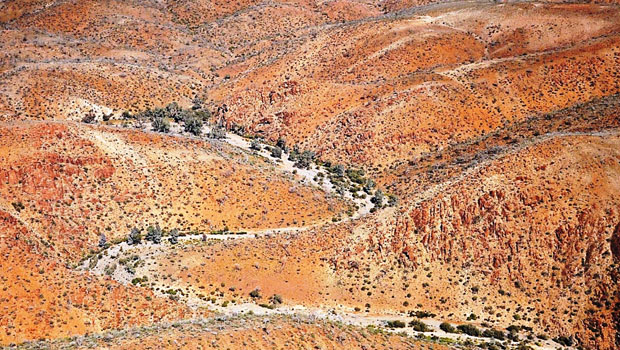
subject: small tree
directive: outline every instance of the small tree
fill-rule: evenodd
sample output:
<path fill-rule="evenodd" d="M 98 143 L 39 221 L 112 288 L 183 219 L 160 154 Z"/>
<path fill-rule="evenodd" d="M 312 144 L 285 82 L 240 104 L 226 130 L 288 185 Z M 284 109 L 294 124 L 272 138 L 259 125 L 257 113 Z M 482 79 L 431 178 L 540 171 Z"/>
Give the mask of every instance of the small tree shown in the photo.
<path fill-rule="evenodd" d="M 90 124 L 94 122 L 96 117 L 94 113 L 91 112 L 82 118 L 82 122 L 85 123 Z"/>
<path fill-rule="evenodd" d="M 250 146 L 250 149 L 257 151 L 260 151 L 262 148 L 260 143 L 259 140 L 255 138 L 256 139 L 252 139 Z"/>
<path fill-rule="evenodd" d="M 158 224 L 157 223 L 155 227 L 151 226 L 148 227 L 147 232 L 145 239 L 155 244 L 157 244 L 161 243 L 162 231 Z"/>
<path fill-rule="evenodd" d="M 280 159 L 282 155 L 282 150 L 281 148 L 276 146 L 271 149 L 271 156 L 274 158 Z"/>
<path fill-rule="evenodd" d="M 374 196 L 371 198 L 371 202 L 375 205 L 375 207 L 381 208 L 383 203 L 384 197 L 384 195 L 380 188 L 375 191 L 375 192 Z"/>
<path fill-rule="evenodd" d="M 219 125 L 216 125 L 212 127 L 208 135 L 206 135 L 210 138 L 215 139 L 222 139 L 226 138 L 226 131 L 223 127 Z"/>
<path fill-rule="evenodd" d="M 368 194 L 372 193 L 372 191 L 375 187 L 376 185 L 374 181 L 375 180 L 369 179 L 368 178 L 363 188 L 364 192 L 365 192 Z"/>
<path fill-rule="evenodd" d="M 99 246 L 101 248 L 106 248 L 107 246 L 107 239 L 104 233 L 101 233 L 99 239 L 98 247 Z"/>
<path fill-rule="evenodd" d="M 295 164 L 296 167 L 303 169 L 308 169 L 315 158 L 315 153 L 311 151 L 307 150 L 301 153 L 298 158 L 296 163 Z"/>
<path fill-rule="evenodd" d="M 343 165 L 341 164 L 337 164 L 333 166 L 331 170 L 336 176 L 340 177 L 344 176 L 345 172 L 345 169 Z"/>
<path fill-rule="evenodd" d="M 178 104 L 177 102 L 172 102 L 165 107 L 165 112 L 166 110 L 167 117 L 174 119 L 175 121 L 180 120 L 181 120 L 182 116 L 182 109 Z"/>
<path fill-rule="evenodd" d="M 128 236 L 127 243 L 130 245 L 136 245 L 140 243 L 141 243 L 142 235 L 141 237 L 140 229 L 139 229 L 135 227 L 134 226 Z"/>
<path fill-rule="evenodd" d="M 279 138 L 276 143 L 276 146 L 285 152 L 288 152 L 288 149 L 286 145 L 286 141 L 284 139 L 280 138 Z"/>
<path fill-rule="evenodd" d="M 439 325 L 440 329 L 447 333 L 455 333 L 456 331 L 455 327 L 450 324 L 451 323 L 444 322 Z"/>
<path fill-rule="evenodd" d="M 174 245 L 178 243 L 178 235 L 179 237 L 178 229 L 175 228 L 170 231 L 168 240 L 169 240 L 170 243 Z"/>
<path fill-rule="evenodd" d="M 253 299 L 260 299 L 261 297 L 260 291 L 257 287 L 256 289 L 252 290 L 249 294 Z"/>
<path fill-rule="evenodd" d="M 184 130 L 196 136 L 200 136 L 202 132 L 202 125 L 203 127 L 202 121 L 194 116 L 189 116 L 185 119 L 185 123 Z"/>
<path fill-rule="evenodd" d="M 170 124 L 167 119 L 161 117 L 157 117 L 153 119 L 152 124 L 152 129 L 155 131 L 159 132 L 168 133 L 170 130 Z"/>

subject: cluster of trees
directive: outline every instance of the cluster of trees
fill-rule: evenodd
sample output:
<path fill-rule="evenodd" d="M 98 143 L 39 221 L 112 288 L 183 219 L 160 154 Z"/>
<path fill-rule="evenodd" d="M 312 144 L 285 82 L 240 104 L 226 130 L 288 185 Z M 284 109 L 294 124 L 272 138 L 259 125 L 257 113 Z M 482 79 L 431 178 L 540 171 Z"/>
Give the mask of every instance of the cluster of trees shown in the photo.
<path fill-rule="evenodd" d="M 155 226 L 151 226 L 147 227 L 146 232 L 144 239 L 154 244 L 158 244 L 162 242 L 162 237 L 167 236 L 169 243 L 174 244 L 178 244 L 179 230 L 175 228 L 169 231 L 164 231 L 157 223 Z M 127 243 L 130 245 L 135 245 L 140 244 L 143 238 L 141 229 L 134 227 L 130 232 L 127 238 Z"/>
<path fill-rule="evenodd" d="M 210 111 L 202 107 L 202 101 L 195 98 L 193 106 L 189 109 L 181 108 L 175 101 L 164 107 L 149 108 L 134 115 L 127 111 L 122 114 L 122 118 L 126 120 L 133 119 L 140 121 L 151 121 L 152 130 L 165 133 L 169 132 L 171 127 L 170 119 L 178 123 L 183 123 L 185 131 L 190 133 L 196 136 L 200 136 L 202 132 L 203 123 L 208 121 L 212 115 Z"/>
<path fill-rule="evenodd" d="M 315 152 L 308 150 L 300 151 L 296 144 L 289 154 L 289 160 L 295 162 L 294 166 L 301 169 L 309 169 L 311 165 L 315 161 L 316 157 Z"/>

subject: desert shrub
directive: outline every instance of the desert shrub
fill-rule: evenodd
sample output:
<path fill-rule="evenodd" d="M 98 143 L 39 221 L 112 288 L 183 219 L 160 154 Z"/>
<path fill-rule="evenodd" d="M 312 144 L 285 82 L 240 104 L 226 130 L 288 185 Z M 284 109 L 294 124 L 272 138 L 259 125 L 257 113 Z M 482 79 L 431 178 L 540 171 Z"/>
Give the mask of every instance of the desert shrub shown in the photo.
<path fill-rule="evenodd" d="M 254 140 L 253 138 L 250 144 L 250 149 L 257 151 L 260 151 L 262 148 L 259 140 L 255 138 Z"/>
<path fill-rule="evenodd" d="M 249 293 L 250 297 L 254 298 L 252 299 L 257 299 L 261 298 L 261 295 L 259 289 L 255 289 L 253 290 Z"/>
<path fill-rule="evenodd" d="M 98 247 L 99 246 L 101 248 L 106 248 L 107 246 L 107 239 L 105 235 L 106 234 L 101 233 L 99 239 Z"/>
<path fill-rule="evenodd" d="M 185 117 L 184 124 L 184 130 L 196 136 L 200 136 L 202 132 L 202 128 L 203 124 L 201 120 L 192 115 Z"/>
<path fill-rule="evenodd" d="M 440 329 L 447 333 L 455 333 L 456 331 L 455 327 L 450 324 L 451 323 L 444 322 L 439 325 Z"/>
<path fill-rule="evenodd" d="M 154 227 L 150 225 L 147 229 L 147 233 L 145 237 L 146 240 L 151 242 L 155 244 L 157 244 L 161 243 L 162 233 L 162 231 L 158 224 Z"/>
<path fill-rule="evenodd" d="M 313 162 L 316 156 L 314 152 L 307 150 L 306 150 L 301 153 L 297 159 L 295 166 L 301 169 L 306 169 L 310 168 L 311 163 Z"/>
<path fill-rule="evenodd" d="M 168 118 L 171 118 L 176 121 L 181 119 L 182 109 L 178 104 L 177 102 L 173 102 L 169 104 L 164 108 Z"/>
<path fill-rule="evenodd" d="M 564 346 L 569 347 L 573 345 L 574 343 L 572 336 L 566 337 L 568 336 L 561 336 L 554 338 L 553 341 Z"/>
<path fill-rule="evenodd" d="M 373 179 L 367 179 L 366 183 L 364 185 L 363 189 L 367 194 L 371 194 L 376 185 Z"/>
<path fill-rule="evenodd" d="M 430 327 L 428 325 L 421 321 L 417 319 L 415 319 L 409 322 L 409 326 L 413 328 L 413 330 L 421 332 L 427 332 L 431 331 Z"/>
<path fill-rule="evenodd" d="M 127 243 L 130 245 L 136 245 L 140 243 L 142 238 L 139 228 L 133 227 L 128 236 Z"/>
<path fill-rule="evenodd" d="M 157 117 L 153 119 L 152 124 L 152 129 L 155 131 L 159 132 L 168 133 L 170 130 L 170 124 L 167 119 L 159 117 Z"/>
<path fill-rule="evenodd" d="M 193 110 L 194 117 L 204 122 L 208 121 L 211 117 L 212 116 L 210 111 L 206 110 L 195 110 L 194 112 Z"/>
<path fill-rule="evenodd" d="M 95 121 L 95 117 L 94 113 L 90 112 L 92 113 L 88 113 L 87 115 L 83 117 L 81 121 L 84 123 L 90 124 L 94 122 Z"/>
<path fill-rule="evenodd" d="M 406 323 L 402 321 L 398 320 L 391 320 L 386 322 L 387 327 L 392 328 L 404 328 L 406 325 Z"/>
<path fill-rule="evenodd" d="M 25 207 L 23 203 L 21 202 L 13 202 L 11 203 L 13 207 L 17 212 L 21 212 L 21 210 L 25 209 Z"/>
<path fill-rule="evenodd" d="M 329 171 L 333 173 L 335 175 L 339 177 L 343 177 L 345 173 L 345 167 L 341 164 L 336 164 L 330 167 L 329 166 Z"/>
<path fill-rule="evenodd" d="M 348 178 L 353 182 L 359 184 L 363 184 L 365 181 L 364 175 L 364 171 L 362 170 L 347 169 L 346 172 Z"/>
<path fill-rule="evenodd" d="M 284 139 L 280 138 L 279 138 L 276 143 L 276 146 L 285 152 L 289 151 L 288 150 L 288 148 Z"/>
<path fill-rule="evenodd" d="M 275 294 L 270 298 L 270 302 L 274 305 L 277 305 L 282 304 L 283 300 L 281 296 L 277 294 Z"/>
<path fill-rule="evenodd" d="M 168 239 L 171 244 L 173 244 L 173 245 L 178 243 L 178 239 L 179 233 L 178 229 L 174 228 L 176 229 L 172 229 L 169 233 L 169 237 Z"/>
<path fill-rule="evenodd" d="M 219 125 L 214 125 L 211 129 L 207 136 L 208 137 L 212 139 L 222 139 L 226 138 L 226 131 L 223 127 Z"/>
<path fill-rule="evenodd" d="M 424 311 L 409 311 L 409 313 L 408 313 L 410 317 L 423 318 L 431 318 L 436 316 L 436 314 L 430 312 Z"/>
<path fill-rule="evenodd" d="M 375 207 L 381 208 L 382 204 L 383 204 L 384 196 L 383 192 L 379 189 L 378 188 L 375 192 L 374 196 L 371 198 L 371 202 L 375 205 Z"/>
<path fill-rule="evenodd" d="M 499 340 L 503 340 L 505 339 L 505 335 L 502 331 L 494 329 L 487 329 L 483 331 L 482 335 L 485 337 L 494 338 Z"/>
<path fill-rule="evenodd" d="M 463 324 L 465 325 L 458 325 L 457 328 L 459 331 L 463 333 L 472 336 L 479 337 L 483 334 L 482 333 L 478 328 L 472 325 L 468 324 Z"/>
<path fill-rule="evenodd" d="M 276 146 L 271 149 L 271 156 L 274 158 L 280 159 L 282 155 L 282 149 L 280 147 Z"/>

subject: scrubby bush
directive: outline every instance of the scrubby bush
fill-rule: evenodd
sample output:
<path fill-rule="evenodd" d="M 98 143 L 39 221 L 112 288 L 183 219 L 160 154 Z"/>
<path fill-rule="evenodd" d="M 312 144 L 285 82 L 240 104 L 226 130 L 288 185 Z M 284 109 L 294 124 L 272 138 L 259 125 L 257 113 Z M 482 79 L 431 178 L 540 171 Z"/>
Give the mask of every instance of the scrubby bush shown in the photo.
<path fill-rule="evenodd" d="M 287 152 L 288 151 L 288 147 L 286 145 L 286 141 L 284 139 L 280 138 L 279 138 L 276 143 L 276 146 L 285 152 Z"/>
<path fill-rule="evenodd" d="M 141 230 L 135 227 L 133 227 L 128 236 L 127 243 L 130 245 L 136 245 L 140 243 L 142 238 L 140 231 Z"/>
<path fill-rule="evenodd" d="M 381 208 L 383 204 L 384 196 L 383 192 L 379 189 L 378 188 L 375 192 L 374 196 L 371 199 L 371 203 L 373 203 L 377 208 Z"/>
<path fill-rule="evenodd" d="M 254 299 L 260 299 L 261 297 L 260 290 L 258 289 L 254 289 L 248 294 Z"/>
<path fill-rule="evenodd" d="M 226 138 L 226 131 L 223 127 L 219 125 L 214 125 L 211 129 L 207 136 L 208 138 L 215 139 L 222 139 Z"/>
<path fill-rule="evenodd" d="M 424 311 L 409 311 L 409 313 L 408 313 L 410 317 L 423 318 L 431 318 L 436 316 L 436 314 L 430 312 Z"/>
<path fill-rule="evenodd" d="M 482 333 L 478 328 L 472 325 L 468 324 L 463 324 L 465 325 L 458 325 L 457 328 L 459 331 L 463 333 L 472 336 L 479 337 L 483 334 Z"/>
<path fill-rule="evenodd" d="M 167 119 L 159 117 L 157 117 L 153 119 L 152 124 L 152 129 L 155 131 L 159 132 L 168 133 L 170 130 L 170 124 Z"/>
<path fill-rule="evenodd" d="M 107 239 L 105 235 L 106 234 L 101 233 L 99 239 L 99 241 L 98 246 L 103 249 L 107 247 Z"/>
<path fill-rule="evenodd" d="M 345 167 L 341 164 L 336 164 L 329 168 L 329 169 L 333 174 L 339 177 L 343 177 L 345 173 Z"/>
<path fill-rule="evenodd" d="M 503 340 L 505 339 L 505 335 L 502 331 L 494 329 L 487 329 L 483 331 L 482 335 L 485 337 L 494 338 L 499 340 Z"/>
<path fill-rule="evenodd" d="M 406 323 L 402 321 L 398 320 L 391 320 L 386 322 L 387 327 L 392 328 L 404 328 L 406 325 Z"/>
<path fill-rule="evenodd" d="M 564 336 L 561 336 L 554 338 L 553 341 L 564 346 L 569 347 L 573 345 L 575 343 L 571 335 L 570 337 Z"/>
<path fill-rule="evenodd" d="M 172 229 L 169 233 L 169 237 L 168 239 L 171 244 L 173 244 L 173 245 L 178 243 L 178 239 L 179 233 L 178 229 L 174 228 L 176 229 Z"/>
<path fill-rule="evenodd" d="M 450 324 L 451 323 L 444 322 L 439 325 L 440 329 L 447 333 L 455 333 L 456 331 L 455 327 Z"/>
<path fill-rule="evenodd" d="M 202 132 L 202 129 L 203 125 L 202 121 L 194 116 L 189 116 L 185 118 L 184 123 L 184 130 L 196 136 L 200 136 Z"/>
<path fill-rule="evenodd" d="M 260 141 L 257 139 L 252 139 L 251 143 L 250 144 L 250 149 L 257 151 L 261 151 L 262 148 L 261 145 Z"/>
<path fill-rule="evenodd" d="M 280 159 L 282 155 L 282 149 L 276 146 L 271 149 L 271 155 L 273 158 Z"/>
<path fill-rule="evenodd" d="M 147 233 L 145 237 L 146 240 L 151 242 L 155 244 L 157 244 L 161 243 L 162 231 L 158 224 L 154 227 L 150 225 L 147 229 Z"/>
<path fill-rule="evenodd" d="M 301 169 L 306 169 L 310 168 L 311 163 L 313 162 L 316 156 L 314 152 L 308 150 L 304 150 L 299 156 L 295 164 L 295 166 Z"/>
<path fill-rule="evenodd" d="M 430 327 L 428 325 L 421 321 L 417 319 L 415 319 L 409 322 L 409 326 L 413 328 L 413 330 L 420 332 L 427 332 L 431 331 Z"/>

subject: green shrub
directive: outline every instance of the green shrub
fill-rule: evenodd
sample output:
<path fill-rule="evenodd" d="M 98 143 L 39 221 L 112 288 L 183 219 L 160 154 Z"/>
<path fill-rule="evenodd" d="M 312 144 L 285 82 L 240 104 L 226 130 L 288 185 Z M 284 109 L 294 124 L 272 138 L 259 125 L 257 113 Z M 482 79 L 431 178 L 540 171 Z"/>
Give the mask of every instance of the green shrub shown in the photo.
<path fill-rule="evenodd" d="M 170 130 L 170 124 L 167 119 L 159 117 L 153 119 L 152 124 L 152 129 L 155 131 L 159 132 L 168 133 Z"/>
<path fill-rule="evenodd" d="M 184 128 L 185 131 L 190 133 L 196 136 L 200 136 L 202 132 L 202 126 L 203 128 L 202 120 L 199 119 L 194 116 L 190 115 L 185 118 L 184 123 L 185 123 Z"/>
<path fill-rule="evenodd" d="M 479 337 L 483 334 L 482 333 L 478 328 L 472 325 L 468 324 L 463 324 L 465 325 L 458 325 L 457 328 L 460 332 L 471 336 Z"/>
<path fill-rule="evenodd" d="M 261 295 L 259 289 L 255 289 L 253 290 L 249 293 L 250 297 L 254 298 L 252 299 L 257 299 L 261 298 Z"/>
<path fill-rule="evenodd" d="M 505 335 L 502 331 L 494 329 L 485 329 L 482 334 L 484 337 L 493 338 L 500 340 L 504 340 L 505 339 Z"/>
<path fill-rule="evenodd" d="M 282 149 L 276 146 L 271 149 L 271 156 L 274 158 L 280 159 L 282 155 Z"/>
<path fill-rule="evenodd" d="M 413 328 L 413 330 L 421 332 L 427 332 L 431 331 L 430 327 L 428 327 L 428 325 L 421 321 L 417 319 L 415 319 L 409 322 L 409 326 Z"/>
<path fill-rule="evenodd" d="M 388 328 L 404 328 L 406 325 L 406 323 L 402 321 L 398 320 L 391 320 L 386 322 Z"/>
<path fill-rule="evenodd" d="M 444 322 L 439 325 L 440 329 L 447 333 L 455 333 L 456 331 L 455 327 L 450 324 L 451 323 Z"/>

